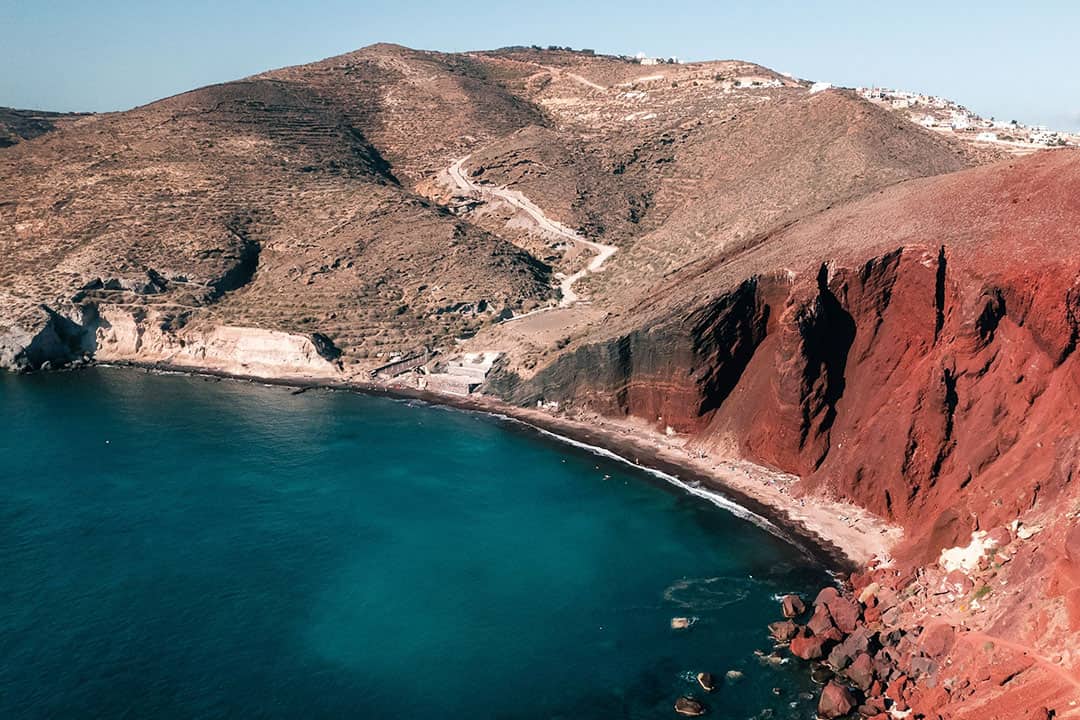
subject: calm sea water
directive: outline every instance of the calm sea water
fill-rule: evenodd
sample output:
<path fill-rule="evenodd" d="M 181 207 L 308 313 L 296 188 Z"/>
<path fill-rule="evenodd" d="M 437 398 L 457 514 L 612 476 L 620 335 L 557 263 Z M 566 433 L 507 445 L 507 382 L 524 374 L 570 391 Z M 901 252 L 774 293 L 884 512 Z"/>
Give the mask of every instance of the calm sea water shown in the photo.
<path fill-rule="evenodd" d="M 0 718 L 668 718 L 677 695 L 695 691 L 719 718 L 813 717 L 804 668 L 763 663 L 753 650 L 771 651 L 765 625 L 778 617 L 775 593 L 813 590 L 828 578 L 795 549 L 747 522 L 635 469 L 482 415 L 324 390 L 295 395 L 282 388 L 116 369 L 49 375 L 0 379 Z M 691 679 L 698 670 L 722 674 L 734 668 L 745 675 L 705 698 Z M 686 633 L 669 629 L 673 615 L 699 618 Z"/>

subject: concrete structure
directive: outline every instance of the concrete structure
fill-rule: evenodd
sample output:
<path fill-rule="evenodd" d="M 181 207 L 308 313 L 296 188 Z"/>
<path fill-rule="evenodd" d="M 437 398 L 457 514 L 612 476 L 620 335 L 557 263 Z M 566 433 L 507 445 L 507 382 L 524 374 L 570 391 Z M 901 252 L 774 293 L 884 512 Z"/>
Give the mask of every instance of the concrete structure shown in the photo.
<path fill-rule="evenodd" d="M 415 369 L 427 362 L 431 355 L 429 351 L 425 350 L 418 352 L 410 353 L 402 357 L 397 358 L 385 364 L 374 369 L 370 373 L 371 379 L 391 379 L 398 376 Z"/>
<path fill-rule="evenodd" d="M 486 351 L 482 352 L 469 353 L 448 362 L 441 372 L 427 374 L 419 380 L 420 387 L 433 391 L 463 395 L 471 394 L 483 383 L 494 364 L 502 354 L 497 351 Z"/>

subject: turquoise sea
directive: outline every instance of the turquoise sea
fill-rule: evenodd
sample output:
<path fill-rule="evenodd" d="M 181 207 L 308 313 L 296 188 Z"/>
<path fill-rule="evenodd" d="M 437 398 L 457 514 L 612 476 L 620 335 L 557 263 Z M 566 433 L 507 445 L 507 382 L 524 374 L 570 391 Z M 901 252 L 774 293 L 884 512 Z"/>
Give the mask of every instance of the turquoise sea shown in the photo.
<path fill-rule="evenodd" d="M 762 661 L 753 651 L 772 652 L 765 625 L 778 618 L 777 593 L 813 591 L 829 580 L 823 568 L 791 545 L 743 519 L 641 470 L 496 418 L 410 402 L 319 389 L 293 395 L 288 388 L 102 367 L 79 372 L 0 378 L 0 718 L 671 718 L 679 694 L 698 695 L 718 718 L 813 718 L 806 667 Z M 694 672 L 744 673 L 707 696 L 693 682 Z M 698 618 L 687 632 L 669 628 L 674 616 Z"/>

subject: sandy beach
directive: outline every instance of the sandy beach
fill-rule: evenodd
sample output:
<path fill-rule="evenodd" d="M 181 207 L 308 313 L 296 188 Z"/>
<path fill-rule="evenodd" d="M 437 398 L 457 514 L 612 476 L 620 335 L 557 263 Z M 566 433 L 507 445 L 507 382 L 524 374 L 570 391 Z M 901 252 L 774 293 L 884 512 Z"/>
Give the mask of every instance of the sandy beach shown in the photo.
<path fill-rule="evenodd" d="M 541 409 L 514 407 L 490 398 L 438 398 L 432 400 L 507 416 L 553 433 L 608 450 L 644 468 L 657 469 L 690 483 L 700 483 L 727 496 L 733 501 L 809 543 L 815 551 L 824 553 L 839 567 L 845 569 L 861 568 L 874 561 L 884 565 L 890 562 L 891 550 L 904 535 L 901 529 L 855 505 L 816 494 L 803 494 L 798 476 L 781 472 L 741 458 L 701 455 L 685 448 L 686 437 L 666 435 L 633 420 L 620 421 L 593 415 L 579 420 L 556 415 Z"/>

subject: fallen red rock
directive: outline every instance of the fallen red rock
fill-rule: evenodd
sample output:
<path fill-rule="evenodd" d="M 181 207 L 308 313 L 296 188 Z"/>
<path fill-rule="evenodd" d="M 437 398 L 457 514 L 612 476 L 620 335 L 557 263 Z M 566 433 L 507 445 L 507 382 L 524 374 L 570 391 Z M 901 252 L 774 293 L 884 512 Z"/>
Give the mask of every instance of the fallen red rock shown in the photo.
<path fill-rule="evenodd" d="M 832 621 L 839 630 L 844 633 L 850 633 L 854 631 L 860 618 L 860 614 L 859 609 L 856 603 L 849 599 L 841 596 L 837 596 L 826 603 L 827 608 Z"/>
<path fill-rule="evenodd" d="M 791 620 L 773 622 L 769 626 L 770 635 L 778 642 L 782 643 L 790 641 L 798 631 L 798 626 Z"/>
<path fill-rule="evenodd" d="M 813 616 L 808 622 L 806 627 L 815 635 L 822 636 L 829 632 L 834 626 L 833 621 L 826 606 L 822 604 L 815 606 L 815 610 Z"/>
<path fill-rule="evenodd" d="M 822 691 L 817 710 L 819 716 L 830 720 L 842 717 L 851 712 L 856 706 L 855 698 L 847 688 L 835 682 L 829 682 Z"/>
<path fill-rule="evenodd" d="M 857 687 L 864 692 L 868 691 L 874 680 L 874 671 L 872 659 L 865 651 L 857 656 L 845 672 L 846 677 Z"/>
<path fill-rule="evenodd" d="M 783 597 L 781 601 L 782 612 L 784 617 L 790 619 L 797 618 L 805 612 L 805 605 L 801 599 L 797 595 L 789 594 Z"/>
<path fill-rule="evenodd" d="M 793 655 L 804 660 L 810 660 L 819 659 L 824 656 L 823 646 L 825 641 L 822 637 L 809 635 L 804 631 L 791 638 L 789 649 Z"/>

